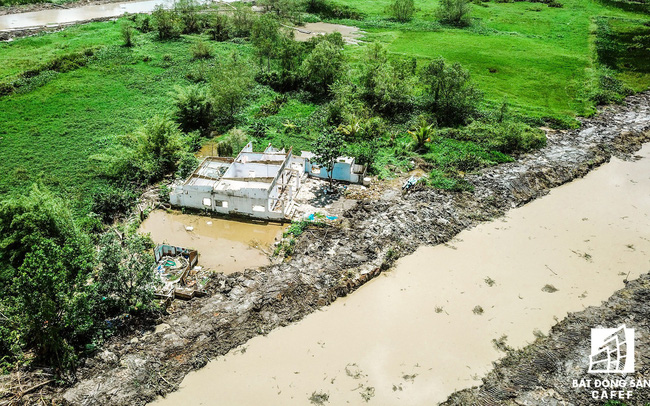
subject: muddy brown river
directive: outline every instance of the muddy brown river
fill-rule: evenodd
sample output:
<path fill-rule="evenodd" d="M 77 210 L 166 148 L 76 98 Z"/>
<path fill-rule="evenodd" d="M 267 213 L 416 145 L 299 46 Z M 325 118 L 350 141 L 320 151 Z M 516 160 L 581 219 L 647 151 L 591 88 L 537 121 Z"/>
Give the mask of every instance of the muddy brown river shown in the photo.
<path fill-rule="evenodd" d="M 421 248 L 412 255 L 399 260 L 395 268 L 363 286 L 360 290 L 295 324 L 252 339 L 248 343 L 209 363 L 205 368 L 187 375 L 179 390 L 158 401 L 155 405 L 304 405 L 320 401 L 331 405 L 353 404 L 404 405 L 434 404 L 445 400 L 452 391 L 475 385 L 503 353 L 497 350 L 492 340 L 503 337 L 510 346 L 521 347 L 534 340 L 534 331 L 547 332 L 556 321 L 567 314 L 601 302 L 622 286 L 625 279 L 650 271 L 650 146 L 646 145 L 639 153 L 643 158 L 633 163 L 615 159 L 581 179 L 553 190 L 549 195 L 511 212 L 504 218 L 460 233 L 450 244 Z"/>
<path fill-rule="evenodd" d="M 199 265 L 207 269 L 228 274 L 250 268 L 256 268 L 270 263 L 269 256 L 273 242 L 281 237 L 283 226 L 278 223 L 259 221 L 237 221 L 205 216 L 185 214 L 174 211 L 169 212 L 158 210 L 151 213 L 141 226 L 138 232 L 149 233 L 154 242 L 158 244 L 164 243 L 199 250 Z"/>

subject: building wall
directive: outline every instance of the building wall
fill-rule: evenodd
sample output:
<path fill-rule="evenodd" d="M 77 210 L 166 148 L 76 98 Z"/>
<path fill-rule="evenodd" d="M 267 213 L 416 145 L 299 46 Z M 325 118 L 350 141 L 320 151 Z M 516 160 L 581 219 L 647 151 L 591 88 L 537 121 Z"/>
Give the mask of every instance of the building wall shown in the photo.
<path fill-rule="evenodd" d="M 333 169 L 333 179 L 353 183 L 359 183 L 361 179 L 359 175 L 352 173 L 352 165 L 348 163 L 335 162 Z M 322 167 L 320 167 L 320 172 L 318 173 L 313 172 L 313 167 L 319 165 L 314 165 L 307 159 L 305 165 L 305 170 L 309 175 L 320 178 L 325 179 L 329 179 L 329 173 Z"/>
<path fill-rule="evenodd" d="M 284 218 L 284 213 L 271 212 L 271 205 L 274 201 L 268 198 L 264 190 L 253 189 L 251 196 L 245 196 L 235 195 L 231 193 L 223 193 L 213 192 L 212 188 L 208 187 L 184 186 L 176 189 L 170 194 L 170 203 L 175 206 L 180 206 L 203 210 L 208 210 L 222 214 L 231 214 L 249 216 L 265 219 L 280 220 Z M 223 207 L 223 202 L 227 202 L 227 207 Z M 207 206 L 203 203 L 209 203 Z"/>

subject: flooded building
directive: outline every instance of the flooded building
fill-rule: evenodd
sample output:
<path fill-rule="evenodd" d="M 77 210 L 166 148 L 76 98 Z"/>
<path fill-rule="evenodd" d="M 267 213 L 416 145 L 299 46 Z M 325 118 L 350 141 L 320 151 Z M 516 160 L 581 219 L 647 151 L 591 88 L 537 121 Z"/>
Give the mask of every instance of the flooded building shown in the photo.
<path fill-rule="evenodd" d="M 275 149 L 270 145 L 262 152 L 253 152 L 252 143 L 248 143 L 235 158 L 213 157 L 206 157 L 194 172 L 186 179 L 182 185 L 176 186 L 170 194 L 170 203 L 176 206 L 207 210 L 218 213 L 240 215 L 269 220 L 282 220 L 291 218 L 295 208 L 293 199 L 300 187 L 304 175 L 311 175 L 322 178 L 328 178 L 328 173 L 310 162 L 315 156 L 309 152 L 302 152 L 301 156 L 294 156 L 291 149 L 288 151 Z M 341 157 L 335 163 L 333 171 L 334 179 L 354 183 L 361 183 L 366 167 L 354 164 L 354 158 Z"/>

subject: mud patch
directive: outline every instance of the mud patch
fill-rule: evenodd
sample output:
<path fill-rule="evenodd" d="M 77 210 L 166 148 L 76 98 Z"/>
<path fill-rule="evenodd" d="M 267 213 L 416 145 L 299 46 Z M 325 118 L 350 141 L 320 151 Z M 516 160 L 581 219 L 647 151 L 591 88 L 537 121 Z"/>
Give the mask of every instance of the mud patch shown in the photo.
<path fill-rule="evenodd" d="M 195 249 L 199 252 L 199 265 L 210 270 L 227 274 L 270 264 L 269 254 L 271 245 L 281 236 L 283 226 L 277 223 L 263 222 L 245 222 L 205 216 L 186 214 L 173 211 L 169 212 L 158 210 L 151 213 L 141 226 L 138 232 L 149 233 L 154 242 L 158 244 L 166 243 L 172 245 Z"/>
<path fill-rule="evenodd" d="M 355 44 L 359 43 L 359 38 L 362 36 L 363 32 L 356 27 L 329 23 L 319 22 L 317 23 L 307 23 L 303 26 L 297 27 L 294 28 L 295 40 L 303 42 L 307 41 L 312 38 L 322 35 L 338 32 L 341 34 L 345 42 L 349 44 Z"/>

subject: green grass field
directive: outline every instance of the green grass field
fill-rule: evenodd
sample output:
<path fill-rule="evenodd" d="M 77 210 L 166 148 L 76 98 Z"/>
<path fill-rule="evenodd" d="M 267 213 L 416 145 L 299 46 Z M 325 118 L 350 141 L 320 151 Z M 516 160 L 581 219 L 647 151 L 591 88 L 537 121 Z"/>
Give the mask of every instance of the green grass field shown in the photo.
<path fill-rule="evenodd" d="M 0 194 L 22 194 L 31 183 L 40 181 L 68 200 L 79 214 L 87 213 L 93 189 L 104 182 L 97 174 L 89 156 L 103 151 L 114 142 L 115 136 L 134 131 L 149 117 L 169 111 L 173 86 L 190 84 L 188 77 L 235 51 L 246 57 L 252 53 L 252 46 L 239 42 L 209 43 L 216 56 L 209 62 L 192 61 L 190 47 L 200 36 L 183 36 L 178 41 L 155 41 L 152 34 L 136 33 L 134 49 L 122 47 L 119 21 L 70 27 L 60 32 L 0 43 L 0 85 L 17 81 L 20 85 L 14 93 L 0 97 L 0 167 L 5 175 L 0 180 Z M 488 106 L 496 106 L 506 98 L 516 113 L 535 122 L 546 116 L 571 125 L 576 116 L 591 114 L 595 108 L 588 95 L 594 68 L 598 62 L 619 70 L 621 78 L 636 91 L 647 89 L 650 83 L 647 51 L 627 52 L 626 43 L 638 30 L 647 30 L 648 15 L 628 12 L 590 0 L 562 0 L 564 8 L 552 8 L 540 3 L 485 3 L 473 6 L 473 25 L 465 29 L 443 27 L 435 22 L 435 2 L 416 1 L 418 8 L 414 21 L 403 25 L 389 21 L 385 13 L 389 0 L 338 0 L 364 13 L 364 20 L 341 22 L 358 25 L 366 31 L 365 40 L 384 42 L 393 56 L 415 57 L 421 64 L 440 55 L 467 68 L 483 93 Z M 268 135 L 257 143 L 308 149 L 314 136 L 300 128 L 309 126 L 312 114 L 318 113 L 319 105 L 306 97 L 291 97 L 276 115 L 258 118 L 259 107 L 273 100 L 279 94 L 258 84 L 241 116 L 244 127 L 260 120 L 268 125 Z M 31 78 L 20 78 L 23 72 L 34 70 L 69 53 L 83 53 L 87 48 L 95 51 L 83 66 L 63 73 L 48 71 Z M 353 70 L 358 67 L 364 45 L 347 47 Z M 616 44 L 605 52 L 596 52 L 603 43 Z M 298 131 L 288 130 L 286 124 L 298 126 Z"/>
<path fill-rule="evenodd" d="M 391 0 L 337 0 L 337 2 L 358 9 L 368 17 L 359 24 L 368 32 L 367 39 L 385 42 L 394 55 L 413 56 L 422 62 L 440 56 L 460 63 L 469 70 L 490 104 L 500 103 L 505 96 L 516 111 L 524 116 L 543 117 L 554 117 L 564 120 L 580 115 L 588 115 L 594 111 L 593 103 L 589 101 L 587 93 L 596 55 L 594 45 L 596 25 L 593 20 L 599 16 L 650 21 L 648 15 L 629 12 L 591 0 L 561 0 L 562 8 L 549 7 L 545 4 L 524 2 L 508 3 L 485 2 L 472 8 L 473 26 L 467 29 L 443 27 L 435 31 L 417 31 L 418 26 L 426 27 L 425 22 L 435 21 L 436 2 L 415 0 L 417 11 L 408 31 L 377 27 L 387 18 L 386 9 Z M 650 84 L 648 72 L 628 72 L 621 76 L 635 91 L 646 90 Z M 344 23 L 355 24 L 346 19 Z"/>

